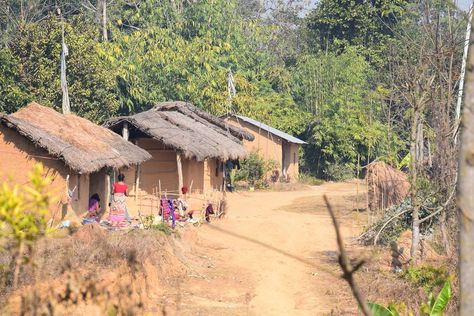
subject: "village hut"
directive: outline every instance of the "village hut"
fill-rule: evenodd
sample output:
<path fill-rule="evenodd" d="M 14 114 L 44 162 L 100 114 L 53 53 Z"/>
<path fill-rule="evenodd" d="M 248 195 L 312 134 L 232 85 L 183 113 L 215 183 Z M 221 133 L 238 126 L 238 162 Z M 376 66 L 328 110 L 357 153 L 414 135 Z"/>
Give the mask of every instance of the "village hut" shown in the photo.
<path fill-rule="evenodd" d="M 73 114 L 60 114 L 51 108 L 45 107 L 33 102 L 15 113 L 9 115 L 0 113 L 0 151 L 2 159 L 0 161 L 0 182 L 10 179 L 15 183 L 24 184 L 28 182 L 28 173 L 34 165 L 39 162 L 44 165 L 46 174 L 53 178 L 50 191 L 56 194 L 62 203 L 54 207 L 53 214 L 59 213 L 56 220 L 67 218 L 73 220 L 78 220 L 80 215 L 87 211 L 89 196 L 94 193 L 98 193 L 103 202 L 109 200 L 110 185 L 109 170 L 135 166 L 151 158 L 146 151 L 126 141 L 111 131 Z M 101 203 L 106 207 L 108 203 Z"/>
<path fill-rule="evenodd" d="M 249 141 L 254 138 L 250 133 L 225 123 L 222 119 L 209 114 L 186 102 L 164 102 L 156 104 L 152 109 L 131 116 L 119 117 L 108 120 L 104 125 L 149 152 L 153 158 L 142 165 L 137 173 L 140 185 L 140 190 L 134 189 L 136 195 L 142 196 L 160 194 L 179 195 L 182 187 L 187 187 L 190 193 L 201 194 L 211 191 L 222 190 L 224 184 L 223 163 L 230 159 L 238 159 L 246 156 L 247 152 L 240 142 L 244 139 Z"/>
<path fill-rule="evenodd" d="M 301 145 L 306 144 L 306 142 L 275 128 L 258 121 L 244 116 L 234 115 L 226 115 L 224 118 L 226 122 L 250 133 L 254 136 L 255 140 L 251 142 L 244 140 L 244 146 L 251 152 L 258 152 L 261 157 L 268 161 L 274 161 L 278 166 L 276 170 L 271 170 L 270 172 L 276 173 L 291 181 L 295 181 L 299 175 L 299 149 Z"/>

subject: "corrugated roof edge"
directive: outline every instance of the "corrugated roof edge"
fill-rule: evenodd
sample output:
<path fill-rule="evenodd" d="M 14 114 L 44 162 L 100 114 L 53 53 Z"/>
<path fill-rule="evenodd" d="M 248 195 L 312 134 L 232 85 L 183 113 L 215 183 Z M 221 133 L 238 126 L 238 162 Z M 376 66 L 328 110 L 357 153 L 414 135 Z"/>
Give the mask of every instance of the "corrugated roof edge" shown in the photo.
<path fill-rule="evenodd" d="M 284 139 L 289 142 L 297 144 L 307 144 L 307 142 L 301 140 L 280 130 L 276 129 L 256 120 L 243 116 L 232 114 L 228 114 L 230 115 L 225 115 L 222 117 L 227 117 L 231 116 L 251 124 L 269 132 L 279 137 Z"/>

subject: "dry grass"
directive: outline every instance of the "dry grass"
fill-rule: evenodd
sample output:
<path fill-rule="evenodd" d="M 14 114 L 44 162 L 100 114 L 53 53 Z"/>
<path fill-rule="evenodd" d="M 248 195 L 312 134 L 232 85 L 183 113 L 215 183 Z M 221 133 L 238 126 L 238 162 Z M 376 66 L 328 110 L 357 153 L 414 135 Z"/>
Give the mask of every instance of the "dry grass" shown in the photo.
<path fill-rule="evenodd" d="M 374 211 L 384 209 L 402 202 L 409 193 L 410 186 L 407 175 L 399 170 L 393 168 L 383 162 L 375 162 L 369 166 L 367 172 L 369 203 L 369 208 Z"/>
<path fill-rule="evenodd" d="M 298 182 L 292 183 L 277 182 L 275 183 L 271 183 L 269 187 L 269 190 L 279 192 L 299 191 L 308 190 L 311 188 L 310 185 L 303 183 Z"/>
<path fill-rule="evenodd" d="M 358 283 L 367 300 L 371 302 L 375 302 L 386 306 L 390 304 L 394 304 L 398 306 L 402 315 L 408 314 L 409 310 L 414 311 L 417 316 L 423 303 L 427 303 L 429 293 L 423 286 L 408 277 L 406 272 L 409 267 L 404 267 L 404 271 L 400 273 L 395 273 L 390 270 L 390 249 L 387 247 L 376 249 L 370 262 L 361 269 L 357 276 Z M 452 276 L 453 297 L 450 302 L 445 313 L 447 315 L 455 315 L 457 308 L 457 300 L 458 286 L 456 276 L 456 265 L 450 259 L 442 257 L 438 257 L 422 262 L 421 265 L 444 270 Z M 436 296 L 441 287 L 437 285 L 432 292 Z M 406 310 L 403 310 L 403 305 Z"/>
<path fill-rule="evenodd" d="M 70 236 L 50 236 L 40 241 L 31 255 L 33 264 L 28 264 L 21 272 L 19 289 L 15 291 L 10 287 L 11 281 L 7 278 L 1 294 L 1 300 L 6 306 L 2 313 L 33 315 L 47 311 L 52 307 L 56 312 L 47 315 L 81 314 L 98 315 L 108 314 L 117 315 L 131 315 L 153 308 L 153 312 L 159 313 L 159 302 L 150 302 L 150 294 L 158 298 L 161 287 L 171 279 L 179 279 L 187 269 L 175 253 L 174 240 L 160 232 L 152 231 L 138 231 L 122 235 L 104 233 L 98 226 L 86 225 Z M 0 260 L 8 265 L 9 257 L 3 254 Z"/>

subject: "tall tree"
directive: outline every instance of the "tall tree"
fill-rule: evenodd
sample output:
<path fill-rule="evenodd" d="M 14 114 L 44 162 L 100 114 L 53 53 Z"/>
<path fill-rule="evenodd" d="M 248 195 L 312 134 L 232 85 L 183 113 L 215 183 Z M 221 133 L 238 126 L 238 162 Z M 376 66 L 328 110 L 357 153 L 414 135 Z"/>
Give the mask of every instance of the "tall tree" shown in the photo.
<path fill-rule="evenodd" d="M 381 62 L 382 54 L 387 41 L 393 34 L 393 28 L 408 2 L 408 0 L 321 0 L 317 5 L 316 9 L 309 14 L 307 18 L 308 41 L 313 50 L 332 50 L 340 51 L 349 46 L 358 46 L 372 62 Z"/>
<path fill-rule="evenodd" d="M 97 54 L 98 43 L 93 40 L 95 30 L 91 29 L 87 24 L 79 19 L 65 24 L 65 32 L 66 40 L 69 50 L 67 79 L 72 111 L 94 121 L 101 121 L 117 112 L 118 105 L 116 95 L 116 83 L 115 78 Z M 12 54 L 19 62 L 17 76 L 21 88 L 34 99 L 46 105 L 52 106 L 60 110 L 62 96 L 60 85 L 60 64 L 62 27 L 58 17 L 51 16 L 39 23 L 30 23 L 25 25 L 16 35 L 10 46 Z M 10 107 L 9 111 L 16 108 Z"/>
<path fill-rule="evenodd" d="M 461 149 L 459 161 L 460 165 L 459 172 L 459 189 L 458 194 L 460 210 L 459 216 L 460 220 L 460 288 L 461 292 L 460 296 L 460 316 L 474 315 L 474 278 L 474 246 L 474 154 L 474 150 L 473 146 L 474 142 L 474 32 L 471 32 L 468 57 L 468 63 L 467 67 L 463 115 L 462 120 L 462 128 Z"/>

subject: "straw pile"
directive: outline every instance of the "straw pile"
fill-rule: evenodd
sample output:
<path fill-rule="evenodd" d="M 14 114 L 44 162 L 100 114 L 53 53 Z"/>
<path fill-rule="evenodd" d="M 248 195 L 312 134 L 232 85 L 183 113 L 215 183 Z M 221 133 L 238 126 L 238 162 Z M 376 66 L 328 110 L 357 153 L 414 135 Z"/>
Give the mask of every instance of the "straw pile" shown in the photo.
<path fill-rule="evenodd" d="M 373 211 L 378 210 L 385 209 L 391 206 L 400 204 L 405 199 L 409 192 L 410 186 L 406 174 L 399 170 L 395 169 L 383 162 L 376 162 L 369 165 L 367 173 L 369 205 L 369 209 Z"/>
<path fill-rule="evenodd" d="M 83 174 L 93 173 L 105 167 L 120 168 L 141 163 L 151 158 L 149 153 L 125 140 L 115 133 L 109 130 L 73 114 L 64 115 L 51 108 L 45 107 L 34 102 L 15 113 L 8 115 L 0 113 L 0 123 L 16 131 L 30 140 L 36 145 L 47 150 L 49 154 L 62 160 L 72 169 Z"/>

